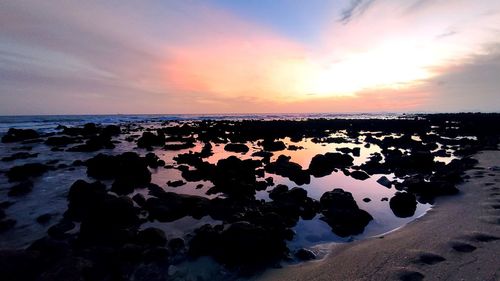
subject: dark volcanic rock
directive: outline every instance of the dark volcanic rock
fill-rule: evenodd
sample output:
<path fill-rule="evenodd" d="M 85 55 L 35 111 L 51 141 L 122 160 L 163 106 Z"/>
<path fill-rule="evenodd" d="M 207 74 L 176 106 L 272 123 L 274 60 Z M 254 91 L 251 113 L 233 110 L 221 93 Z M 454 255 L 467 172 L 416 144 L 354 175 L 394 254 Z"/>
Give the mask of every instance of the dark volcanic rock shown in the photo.
<path fill-rule="evenodd" d="M 310 177 L 309 173 L 305 170 L 298 164 L 290 161 L 290 157 L 285 156 L 281 154 L 276 161 L 268 164 L 265 168 L 267 172 L 275 174 L 286 177 L 293 181 L 298 185 L 309 184 L 310 182 Z"/>
<path fill-rule="evenodd" d="M 398 192 L 389 200 L 390 207 L 394 214 L 398 217 L 404 218 L 413 216 L 415 212 L 417 204 L 416 198 L 413 194 L 404 192 Z"/>
<path fill-rule="evenodd" d="M 160 229 L 152 227 L 150 227 L 143 230 L 139 231 L 138 236 L 138 240 L 143 244 L 144 244 L 152 246 L 163 246 L 166 244 L 167 240 L 164 231 Z"/>
<path fill-rule="evenodd" d="M 182 186 L 186 184 L 187 183 L 181 180 L 177 180 L 175 181 L 168 181 L 167 184 L 168 186 L 173 187 L 178 187 Z"/>
<path fill-rule="evenodd" d="M 148 166 L 154 169 L 158 168 L 159 167 L 165 166 L 165 161 L 161 160 L 157 155 L 151 152 L 145 155 L 145 159 L 147 163 Z"/>
<path fill-rule="evenodd" d="M 98 134 L 100 135 L 90 136 L 88 139 L 84 144 L 71 147 L 66 151 L 77 152 L 94 152 L 103 149 L 110 149 L 115 148 L 115 146 L 111 140 L 111 136 L 106 135 L 102 134 Z"/>
<path fill-rule="evenodd" d="M 240 143 L 229 143 L 225 145 L 224 150 L 232 152 L 243 153 L 247 153 L 249 150 L 248 146 L 244 144 Z"/>
<path fill-rule="evenodd" d="M 12 167 L 6 174 L 9 179 L 9 181 L 24 181 L 30 178 L 31 177 L 37 177 L 42 175 L 49 170 L 49 167 L 43 164 L 39 163 L 28 163 L 30 164 L 26 164 Z"/>
<path fill-rule="evenodd" d="M 244 266 L 251 270 L 277 262 L 285 256 L 288 252 L 284 238 L 283 233 L 275 229 L 259 226 L 246 221 L 240 221 L 231 224 L 226 230 L 222 230 L 221 227 L 206 225 L 198 229 L 190 244 L 189 252 L 191 256 L 209 255 L 214 256 L 218 261 L 230 266 Z"/>
<path fill-rule="evenodd" d="M 36 280 L 42 265 L 39 262 L 39 254 L 35 252 L 22 250 L 2 250 L 0 253 L 0 278 L 5 281 L 25 281 Z"/>
<path fill-rule="evenodd" d="M 142 207 L 144 207 L 146 203 L 146 199 L 145 199 L 144 195 L 143 195 L 139 193 L 138 193 L 136 194 L 132 197 L 132 198 L 134 202 L 138 205 Z"/>
<path fill-rule="evenodd" d="M 150 189 L 150 194 L 155 197 L 148 198 L 144 207 L 148 212 L 151 219 L 155 219 L 161 222 L 171 222 L 189 215 L 198 218 L 204 216 L 208 211 L 207 206 L 210 200 L 203 197 L 179 194 L 171 192 L 165 192 L 161 187 L 152 185 L 148 188 Z"/>
<path fill-rule="evenodd" d="M 182 143 L 178 144 L 174 143 L 175 144 L 169 143 L 165 145 L 164 144 L 164 149 L 167 150 L 181 150 L 195 147 L 196 145 L 192 142 L 185 142 L 187 143 Z"/>
<path fill-rule="evenodd" d="M 62 130 L 63 128 L 62 134 L 72 136 L 82 136 L 87 137 L 89 136 L 98 134 L 101 128 L 96 125 L 97 124 L 91 123 L 87 123 L 80 127 L 64 127 L 63 125 Z"/>
<path fill-rule="evenodd" d="M 139 225 L 138 209 L 135 208 L 133 202 L 129 197 L 123 196 L 119 197 L 107 195 L 102 202 L 94 202 L 83 217 L 81 222 L 79 240 L 86 244 L 118 245 L 122 245 L 126 243 L 131 239 Z"/>
<path fill-rule="evenodd" d="M 165 137 L 164 133 L 160 130 L 158 130 L 156 135 L 153 133 L 148 131 L 144 132 L 143 133 L 141 137 L 137 140 L 137 143 L 138 147 L 143 148 L 151 149 L 154 146 L 164 146 L 165 142 Z"/>
<path fill-rule="evenodd" d="M 415 194 L 419 196 L 419 201 L 425 202 L 429 201 L 438 196 L 451 195 L 457 194 L 458 190 L 452 182 L 445 180 L 435 180 L 427 181 L 422 177 L 418 176 L 414 176 L 406 179 L 399 185 L 406 187 L 407 191 Z"/>
<path fill-rule="evenodd" d="M 68 199 L 69 202 L 68 209 L 64 215 L 76 221 L 81 221 L 83 217 L 86 217 L 90 213 L 92 208 L 94 208 L 95 204 L 101 204 L 105 201 L 106 195 L 106 186 L 100 182 L 88 183 L 83 180 L 78 180 L 73 183 L 69 190 Z"/>
<path fill-rule="evenodd" d="M 280 151 L 286 149 L 286 145 L 281 141 L 268 140 L 264 140 L 261 144 L 265 152 L 266 151 Z"/>
<path fill-rule="evenodd" d="M 269 192 L 269 197 L 273 200 L 275 200 L 281 197 L 286 193 L 287 193 L 289 189 L 288 186 L 281 184 L 278 185 L 270 191 Z"/>
<path fill-rule="evenodd" d="M 343 191 L 342 189 L 333 189 L 335 190 L 323 194 L 320 200 L 323 216 L 321 219 L 328 223 L 332 227 L 332 231 L 336 234 L 342 237 L 362 233 L 366 225 L 373 219 L 371 215 L 365 211 L 360 209 L 353 198 L 351 193 Z"/>
<path fill-rule="evenodd" d="M 263 163 L 269 163 L 271 158 L 273 155 L 273 153 L 272 152 L 264 151 L 259 151 L 252 153 L 252 156 L 256 157 L 260 157 L 264 158 L 262 160 Z"/>
<path fill-rule="evenodd" d="M 316 259 L 316 254 L 310 250 L 302 248 L 302 249 L 297 250 L 295 253 L 295 257 L 299 259 L 299 260 L 306 261 Z"/>
<path fill-rule="evenodd" d="M 294 224 L 295 224 L 299 217 L 299 216 L 306 220 L 312 219 L 317 213 L 320 209 L 319 205 L 317 201 L 307 196 L 307 191 L 299 187 L 295 187 L 290 190 L 283 185 L 278 185 L 274 190 L 270 192 L 270 197 L 273 201 L 274 212 L 276 212 L 284 217 L 280 220 L 286 219 Z"/>
<path fill-rule="evenodd" d="M 88 175 L 97 179 L 115 179 L 113 190 L 118 192 L 116 193 L 125 194 L 129 193 L 136 187 L 148 184 L 151 180 L 151 173 L 148 168 L 148 161 L 144 158 L 133 152 L 127 152 L 116 156 L 100 154 L 86 161 Z"/>
<path fill-rule="evenodd" d="M 20 196 L 25 195 L 31 192 L 33 188 L 33 182 L 32 182 L 28 180 L 21 182 L 11 187 L 8 193 L 8 196 Z"/>
<path fill-rule="evenodd" d="M 322 177 L 330 174 L 337 168 L 346 168 L 352 165 L 354 159 L 350 156 L 345 154 L 337 153 L 327 153 L 323 155 L 319 154 L 313 157 L 311 161 L 309 166 L 309 170 L 310 174 L 316 177 Z"/>
<path fill-rule="evenodd" d="M 255 191 L 257 187 L 257 182 L 256 177 L 258 172 L 257 168 L 261 165 L 260 161 L 248 159 L 246 160 L 241 160 L 234 156 L 227 157 L 229 158 L 219 160 L 216 166 L 208 176 L 215 186 L 208 190 L 209 195 L 221 192 L 231 197 L 246 198 L 255 196 Z"/>
<path fill-rule="evenodd" d="M 41 215 L 36 218 L 36 222 L 40 224 L 46 224 L 52 219 L 53 215 L 50 213 L 46 213 Z"/>
<path fill-rule="evenodd" d="M 350 176 L 354 178 L 354 179 L 361 180 L 365 180 L 369 178 L 370 176 L 366 173 L 362 171 L 354 171 L 350 173 Z"/>
<path fill-rule="evenodd" d="M 31 129 L 20 129 L 10 128 L 6 134 L 2 137 L 2 141 L 3 143 L 7 143 L 23 141 L 28 140 L 35 139 L 39 137 L 39 135 L 35 130 Z"/>
<path fill-rule="evenodd" d="M 63 239 L 67 237 L 67 232 L 71 230 L 75 227 L 74 223 L 68 220 L 63 220 L 58 223 L 52 226 L 48 229 L 48 232 L 49 236 L 55 239 Z"/>
<path fill-rule="evenodd" d="M 378 183 L 383 186 L 389 188 L 391 188 L 392 184 L 392 182 L 385 176 L 380 177 L 377 181 L 377 183 Z"/>
<path fill-rule="evenodd" d="M 2 233 L 12 228 L 16 224 L 16 220 L 12 219 L 2 219 L 4 220 L 0 220 L 0 233 Z"/>

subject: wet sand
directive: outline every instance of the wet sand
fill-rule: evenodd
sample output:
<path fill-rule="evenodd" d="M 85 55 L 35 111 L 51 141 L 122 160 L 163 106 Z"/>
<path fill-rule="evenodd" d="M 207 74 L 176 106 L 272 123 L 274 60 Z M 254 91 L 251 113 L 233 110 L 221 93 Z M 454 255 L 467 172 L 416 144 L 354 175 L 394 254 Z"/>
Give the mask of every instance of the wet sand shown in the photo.
<path fill-rule="evenodd" d="M 424 216 L 412 222 L 406 226 L 385 236 L 334 246 L 330 255 L 322 260 L 268 271 L 257 279 L 262 280 L 420 280 L 500 280 L 500 168 L 500 151 L 483 151 L 474 156 L 479 162 L 476 168 L 465 172 L 471 178 L 459 186 L 460 194 L 455 196 L 437 198 L 435 207 Z"/>

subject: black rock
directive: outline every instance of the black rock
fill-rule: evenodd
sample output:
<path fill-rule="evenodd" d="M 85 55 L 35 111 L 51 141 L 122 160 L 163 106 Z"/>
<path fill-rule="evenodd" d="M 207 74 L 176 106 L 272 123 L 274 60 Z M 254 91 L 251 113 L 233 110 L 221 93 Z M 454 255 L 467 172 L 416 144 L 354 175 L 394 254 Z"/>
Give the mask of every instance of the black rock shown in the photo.
<path fill-rule="evenodd" d="M 49 236 L 55 239 L 63 239 L 67 237 L 66 231 L 67 232 L 71 230 L 75 227 L 74 223 L 68 220 L 63 220 L 58 223 L 52 226 L 48 229 L 48 232 Z"/>
<path fill-rule="evenodd" d="M 83 217 L 85 217 L 89 214 L 96 204 L 101 204 L 105 201 L 106 195 L 106 186 L 100 182 L 88 183 L 83 180 L 78 180 L 73 183 L 69 190 L 68 199 L 69 202 L 68 209 L 65 214 L 68 217 L 77 221 L 81 221 Z"/>
<path fill-rule="evenodd" d="M 28 180 L 21 182 L 11 187 L 8 193 L 8 196 L 20 196 L 25 195 L 31 192 L 33 188 L 33 182 L 32 182 Z"/>
<path fill-rule="evenodd" d="M 132 197 L 132 198 L 135 203 L 138 203 L 136 204 L 142 207 L 145 206 L 146 202 L 146 200 L 144 196 L 142 194 L 138 193 L 136 194 Z"/>
<path fill-rule="evenodd" d="M 39 135 L 35 130 L 31 129 L 20 129 L 10 128 L 6 134 L 2 137 L 2 141 L 3 143 L 7 143 L 23 141 L 28 140 L 35 139 L 39 137 Z"/>
<path fill-rule="evenodd" d="M 323 155 L 321 154 L 316 155 L 312 159 L 309 166 L 309 170 L 310 174 L 316 177 L 322 177 L 330 174 L 337 168 L 346 168 L 352 165 L 354 159 L 349 155 L 338 153 L 327 153 Z"/>
<path fill-rule="evenodd" d="M 184 239 L 177 237 L 178 238 L 174 238 L 168 241 L 168 246 L 171 251 L 175 253 L 182 251 L 185 247 L 185 243 Z"/>
<path fill-rule="evenodd" d="M 302 248 L 302 249 L 297 250 L 295 253 L 295 257 L 300 260 L 305 261 L 316 259 L 316 254 L 310 250 Z"/>
<path fill-rule="evenodd" d="M 370 176 L 366 173 L 362 171 L 354 171 L 350 173 L 350 176 L 354 178 L 354 179 L 361 180 L 365 180 L 369 178 Z"/>
<path fill-rule="evenodd" d="M 204 197 L 178 194 L 171 192 L 165 192 L 161 187 L 155 188 L 150 185 L 150 195 L 156 196 L 147 199 L 144 207 L 148 212 L 151 219 L 155 219 L 161 222 L 171 222 L 189 215 L 198 218 L 207 214 L 207 205 L 210 200 Z"/>
<path fill-rule="evenodd" d="M 278 185 L 270 191 L 269 192 L 269 197 L 270 199 L 275 200 L 281 197 L 288 192 L 289 189 L 288 186 L 281 184 Z"/>
<path fill-rule="evenodd" d="M 16 220 L 12 219 L 2 219 L 4 220 L 0 220 L 0 233 L 2 233 L 12 228 L 16 224 Z"/>
<path fill-rule="evenodd" d="M 249 150 L 248 146 L 244 144 L 240 143 L 229 143 L 225 145 L 224 150 L 232 152 L 243 153 L 247 153 Z"/>
<path fill-rule="evenodd" d="M 241 160 L 234 156 L 227 157 L 229 158 L 219 160 L 214 168 L 209 166 L 206 169 L 206 173 L 209 180 L 213 182 L 214 186 L 207 191 L 208 194 L 213 194 L 221 192 L 233 198 L 248 198 L 254 196 L 258 185 L 256 177 L 257 177 L 257 173 L 264 171 L 258 169 L 261 165 L 260 161 L 248 159 L 246 160 Z"/>
<path fill-rule="evenodd" d="M 415 212 L 417 204 L 416 198 L 414 194 L 403 192 L 398 192 L 389 200 L 390 207 L 394 214 L 398 217 L 404 218 L 413 216 Z"/>
<path fill-rule="evenodd" d="M 155 154 L 151 152 L 145 155 L 145 159 L 147 163 L 148 166 L 154 169 L 165 165 L 165 162 L 162 160 Z"/>
<path fill-rule="evenodd" d="M 7 172 L 6 174 L 9 179 L 9 181 L 23 181 L 28 179 L 31 177 L 37 177 L 42 175 L 49 170 L 49 167 L 43 164 L 39 163 L 31 163 L 22 165 L 18 166 L 15 166 L 11 168 Z"/>
<path fill-rule="evenodd" d="M 138 240 L 143 244 L 144 244 L 151 246 L 163 246 L 166 244 L 167 240 L 164 231 L 160 229 L 152 227 L 150 227 L 143 230 L 139 231 L 138 236 Z"/>
<path fill-rule="evenodd" d="M 268 164 L 265 168 L 266 172 L 272 173 L 286 177 L 293 181 L 298 185 L 309 184 L 310 182 L 310 177 L 309 173 L 305 170 L 298 164 L 290 161 L 290 157 L 285 156 L 281 154 L 276 161 Z"/>
<path fill-rule="evenodd" d="M 39 257 L 38 253 L 32 251 L 18 250 L 0 250 L 0 279 L 7 281 L 27 281 L 36 280 L 41 270 L 42 265 L 39 262 Z"/>
<path fill-rule="evenodd" d="M 100 154 L 86 161 L 88 175 L 97 179 L 115 179 L 121 185 L 143 185 L 148 184 L 151 180 L 151 173 L 148 168 L 148 164 L 145 158 L 141 157 L 136 153 L 132 152 L 127 152 L 116 156 Z"/>
<path fill-rule="evenodd" d="M 380 177 L 377 181 L 377 183 L 378 183 L 383 186 L 389 188 L 391 188 L 392 184 L 392 182 L 385 176 Z"/>
<path fill-rule="evenodd" d="M 142 136 L 138 139 L 137 143 L 138 147 L 142 148 L 146 148 L 150 149 L 154 146 L 164 146 L 165 142 L 165 136 L 161 130 L 158 130 L 157 134 L 148 131 L 144 132 L 143 132 Z"/>
<path fill-rule="evenodd" d="M 93 205 L 83 217 L 80 227 L 80 233 L 79 238 L 81 242 L 86 244 L 109 245 L 122 246 L 132 239 L 140 222 L 138 215 L 139 211 L 135 208 L 132 200 L 128 197 L 124 196 L 118 197 L 107 195 L 104 201 L 98 202 L 94 202 Z"/>
<path fill-rule="evenodd" d="M 40 224 L 46 224 L 51 220 L 53 215 L 50 213 L 46 213 L 41 215 L 36 218 L 36 222 Z"/>
<path fill-rule="evenodd" d="M 177 187 L 182 186 L 186 184 L 187 183 L 181 180 L 177 180 L 175 181 L 168 181 L 167 184 L 168 186 L 173 187 Z"/>
<path fill-rule="evenodd" d="M 267 151 L 280 151 L 286 149 L 286 145 L 281 141 L 265 140 L 260 144 L 262 145 L 264 150 Z"/>
<path fill-rule="evenodd" d="M 332 231 L 336 234 L 342 237 L 362 233 L 365 227 L 373 218 L 369 213 L 359 208 L 351 193 L 343 191 L 342 189 L 334 189 L 333 191 L 325 192 L 320 199 L 320 204 L 321 202 L 323 216 L 321 219 L 328 223 L 332 227 Z"/>
<path fill-rule="evenodd" d="M 115 146 L 111 140 L 111 136 L 106 135 L 102 134 L 98 134 L 100 135 L 90 136 L 88 139 L 84 144 L 71 147 L 66 151 L 77 152 L 94 152 L 103 149 L 111 149 L 115 147 Z"/>

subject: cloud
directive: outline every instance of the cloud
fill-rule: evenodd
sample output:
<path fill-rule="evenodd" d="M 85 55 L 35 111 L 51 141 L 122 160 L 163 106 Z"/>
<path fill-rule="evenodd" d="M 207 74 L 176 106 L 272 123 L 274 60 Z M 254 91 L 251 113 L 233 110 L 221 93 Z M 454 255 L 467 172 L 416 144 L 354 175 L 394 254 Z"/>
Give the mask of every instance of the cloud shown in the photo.
<path fill-rule="evenodd" d="M 308 42 L 270 28 L 260 21 L 251 21 L 233 14 L 222 5 L 214 6 L 198 1 L 112 1 L 107 2 L 81 1 L 20 1 L 3 2 L 0 17 L 0 114 L 73 113 L 149 113 L 252 112 L 421 110 L 436 108 L 458 109 L 474 104 L 479 108 L 492 108 L 491 104 L 482 100 L 496 100 L 493 94 L 498 85 L 492 74 L 498 73 L 496 52 L 487 47 L 500 42 L 500 2 L 493 1 L 451 0 L 425 1 L 355 0 L 337 4 L 317 28 L 320 39 Z M 477 93 L 479 101 L 474 101 L 465 91 Z"/>
<path fill-rule="evenodd" d="M 346 24 L 355 16 L 361 16 L 370 6 L 374 1 L 375 0 L 351 0 L 348 7 L 341 12 L 341 17 L 339 21 L 345 24 Z"/>

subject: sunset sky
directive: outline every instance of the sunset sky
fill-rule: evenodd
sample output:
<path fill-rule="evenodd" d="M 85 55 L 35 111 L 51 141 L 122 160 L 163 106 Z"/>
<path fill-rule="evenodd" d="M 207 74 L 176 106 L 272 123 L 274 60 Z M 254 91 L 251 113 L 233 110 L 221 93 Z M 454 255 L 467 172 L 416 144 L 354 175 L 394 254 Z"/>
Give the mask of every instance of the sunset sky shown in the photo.
<path fill-rule="evenodd" d="M 0 2 L 0 115 L 23 114 L 176 113 L 356 112 L 500 111 L 500 0 L 361 0 L 339 1 L 301 0 L 122 1 L 39 1 L 7 0 Z"/>

